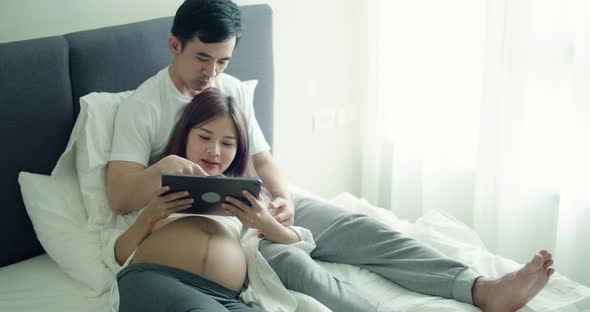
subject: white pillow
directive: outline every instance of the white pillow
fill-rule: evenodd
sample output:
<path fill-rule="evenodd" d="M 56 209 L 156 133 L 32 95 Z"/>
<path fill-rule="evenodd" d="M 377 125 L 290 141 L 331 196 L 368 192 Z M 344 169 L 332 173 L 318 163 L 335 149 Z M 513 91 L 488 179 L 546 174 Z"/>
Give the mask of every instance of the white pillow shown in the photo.
<path fill-rule="evenodd" d="M 85 284 L 98 295 L 107 290 L 114 277 L 101 260 L 98 232 L 88 229 L 82 203 L 79 186 L 75 174 L 68 177 L 63 175 L 57 177 L 21 172 L 18 178 L 25 206 L 29 215 L 38 238 L 47 253 L 68 276 Z M 70 150 L 64 154 L 69 155 Z M 71 167 L 75 166 L 71 161 Z"/>
<path fill-rule="evenodd" d="M 88 191 L 95 187 L 104 190 L 104 184 L 96 183 L 94 177 L 102 177 L 100 170 L 92 170 L 92 165 L 110 153 L 110 146 L 113 120 L 118 101 L 88 110 L 85 102 L 81 100 L 81 109 L 73 129 L 67 146 L 52 172 L 52 177 L 24 172 L 18 176 L 25 205 L 39 240 L 47 253 L 66 274 L 83 283 L 98 294 L 104 293 L 113 282 L 114 275 L 103 262 L 100 227 L 88 225 L 97 225 L 110 215 L 108 205 L 102 212 L 97 209 L 87 211 L 84 199 L 88 202 L 97 198 L 92 207 L 106 204 L 106 192 L 104 197 L 97 197 L 102 192 Z M 78 171 L 81 167 L 84 174 L 83 180 L 88 182 L 82 194 Z M 117 94 L 103 94 L 119 100 L 132 92 L 128 91 Z M 89 136 L 94 143 L 90 146 L 103 147 L 109 150 L 98 150 L 86 148 Z"/>
<path fill-rule="evenodd" d="M 110 157 L 115 117 L 119 104 L 130 95 L 132 90 L 118 93 L 94 92 L 80 98 L 80 118 L 84 118 L 76 143 L 76 167 L 82 192 L 82 197 L 90 228 L 102 228 L 111 216 L 111 212 L 106 191 L 106 165 Z"/>

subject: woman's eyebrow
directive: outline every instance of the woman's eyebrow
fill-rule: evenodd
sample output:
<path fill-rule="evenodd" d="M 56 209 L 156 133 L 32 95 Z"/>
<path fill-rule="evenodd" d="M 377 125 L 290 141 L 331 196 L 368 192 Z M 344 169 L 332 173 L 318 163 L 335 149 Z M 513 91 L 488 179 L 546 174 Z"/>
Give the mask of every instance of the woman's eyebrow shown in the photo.
<path fill-rule="evenodd" d="M 212 131 L 207 129 L 203 127 L 198 127 L 195 129 L 198 129 L 208 133 L 209 134 L 213 134 L 213 132 Z M 232 139 L 232 140 L 236 140 L 238 139 L 234 136 L 228 135 L 230 136 L 223 136 L 223 138 Z"/>

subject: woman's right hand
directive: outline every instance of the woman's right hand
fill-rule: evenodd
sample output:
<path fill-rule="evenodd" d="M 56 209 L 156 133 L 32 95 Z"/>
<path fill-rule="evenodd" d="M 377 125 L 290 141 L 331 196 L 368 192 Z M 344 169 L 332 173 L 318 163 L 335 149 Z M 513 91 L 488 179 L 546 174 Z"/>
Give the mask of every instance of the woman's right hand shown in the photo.
<path fill-rule="evenodd" d="M 166 218 L 172 214 L 191 207 L 194 200 L 191 198 L 184 198 L 190 194 L 186 191 L 171 193 L 164 195 L 169 189 L 169 186 L 164 186 L 157 189 L 152 199 L 148 205 L 144 207 L 139 217 L 152 226 L 153 226 L 159 221 Z"/>

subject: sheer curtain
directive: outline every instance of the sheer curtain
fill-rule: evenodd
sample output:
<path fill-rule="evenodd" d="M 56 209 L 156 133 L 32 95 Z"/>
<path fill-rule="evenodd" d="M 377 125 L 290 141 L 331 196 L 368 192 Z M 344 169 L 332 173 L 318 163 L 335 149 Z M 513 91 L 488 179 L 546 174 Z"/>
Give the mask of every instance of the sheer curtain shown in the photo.
<path fill-rule="evenodd" d="M 590 207 L 590 21 L 590 6 L 583 0 L 373 0 L 368 2 L 369 22 L 369 105 L 366 112 L 365 142 L 363 169 L 362 195 L 377 204 L 387 207 L 400 217 L 414 220 L 428 210 L 442 209 L 474 228 L 491 251 L 522 262 L 530 258 L 538 249 L 547 248 L 553 251 L 558 271 L 590 286 L 590 272 L 585 266 L 590 254 Z"/>

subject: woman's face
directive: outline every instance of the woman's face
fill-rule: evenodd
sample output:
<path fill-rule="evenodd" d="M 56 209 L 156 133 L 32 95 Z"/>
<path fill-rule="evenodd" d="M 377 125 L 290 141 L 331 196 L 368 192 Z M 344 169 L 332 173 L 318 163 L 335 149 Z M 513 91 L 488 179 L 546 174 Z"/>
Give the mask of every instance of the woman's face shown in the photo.
<path fill-rule="evenodd" d="M 217 117 L 191 129 L 189 133 L 186 149 L 186 155 L 187 159 L 199 165 L 210 175 L 221 175 L 229 166 L 236 155 L 238 138 L 235 125 L 231 118 L 227 116 Z"/>

